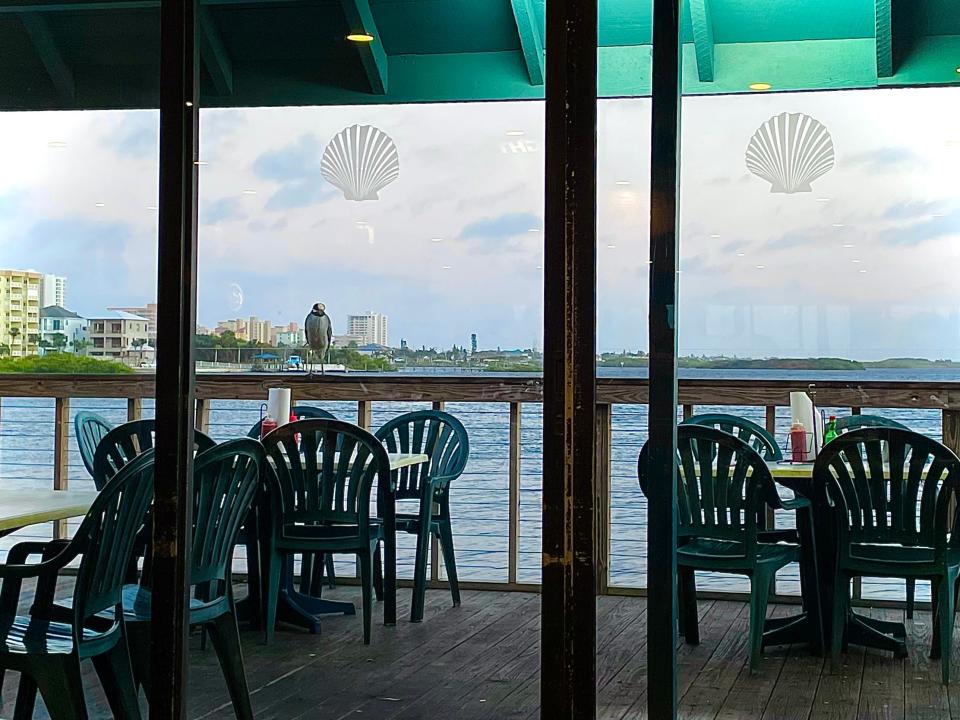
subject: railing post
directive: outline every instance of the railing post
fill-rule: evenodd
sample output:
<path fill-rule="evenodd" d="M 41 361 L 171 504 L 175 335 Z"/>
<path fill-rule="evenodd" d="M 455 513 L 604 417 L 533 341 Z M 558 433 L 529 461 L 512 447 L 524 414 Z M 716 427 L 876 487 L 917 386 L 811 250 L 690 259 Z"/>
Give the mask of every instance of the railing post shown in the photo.
<path fill-rule="evenodd" d="M 138 420 L 142 417 L 142 399 L 138 397 L 127 399 L 127 422 Z"/>
<path fill-rule="evenodd" d="M 854 415 L 860 415 L 861 413 L 861 407 L 856 406 L 852 406 L 854 407 L 851 407 L 851 414 Z"/>
<path fill-rule="evenodd" d="M 196 412 L 195 425 L 197 429 L 205 434 L 209 434 L 211 400 L 205 399 L 196 399 Z"/>
<path fill-rule="evenodd" d="M 689 420 L 695 413 L 695 406 L 692 404 L 683 404 L 682 415 L 684 421 Z"/>
<path fill-rule="evenodd" d="M 54 490 L 67 490 L 69 478 L 68 458 L 70 409 L 70 398 L 57 397 L 55 401 L 54 440 L 54 463 L 53 486 Z M 66 520 L 59 520 L 54 523 L 53 537 L 57 539 L 66 538 L 68 533 Z"/>
<path fill-rule="evenodd" d="M 358 409 L 357 422 L 358 426 L 369 431 L 372 425 L 372 401 L 360 400 L 358 403 Z"/>
<path fill-rule="evenodd" d="M 765 428 L 776 441 L 776 406 L 765 406 Z M 775 512 L 771 507 L 767 506 L 765 512 L 765 527 L 768 529 L 774 529 L 776 524 L 776 519 Z M 777 593 L 777 579 L 775 574 L 771 583 L 770 594 L 775 596 Z"/>
<path fill-rule="evenodd" d="M 594 509 L 596 588 L 597 595 L 604 595 L 608 593 L 610 561 L 612 441 L 612 414 L 613 406 L 609 404 L 598 404 L 596 410 L 595 492 Z"/>
<path fill-rule="evenodd" d="M 510 402 L 509 436 L 508 489 L 509 501 L 508 558 L 508 583 L 515 584 L 518 580 L 520 505 L 521 459 L 521 432 L 522 404 L 518 402 Z"/>

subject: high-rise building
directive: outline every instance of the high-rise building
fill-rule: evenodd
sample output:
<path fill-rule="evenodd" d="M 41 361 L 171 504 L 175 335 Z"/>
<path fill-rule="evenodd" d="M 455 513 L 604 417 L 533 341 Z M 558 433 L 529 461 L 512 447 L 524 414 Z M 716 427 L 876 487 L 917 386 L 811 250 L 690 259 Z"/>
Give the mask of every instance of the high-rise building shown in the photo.
<path fill-rule="evenodd" d="M 148 303 L 142 307 L 109 307 L 107 311 L 115 311 L 129 313 L 146 319 L 148 323 L 147 329 L 150 345 L 155 346 L 157 333 L 157 303 Z"/>
<path fill-rule="evenodd" d="M 42 307 L 57 306 L 62 307 L 66 307 L 65 298 L 67 277 L 51 274 L 43 274 L 40 302 Z"/>
<path fill-rule="evenodd" d="M 43 280 L 43 275 L 33 271 L 0 269 L 0 346 L 13 357 L 21 357 L 38 354 L 40 335 L 40 302 Z"/>
<path fill-rule="evenodd" d="M 476 354 L 478 349 L 478 342 L 476 333 L 471 333 L 471 354 Z"/>
<path fill-rule="evenodd" d="M 249 341 L 261 343 L 265 345 L 269 345 L 273 344 L 273 328 L 272 323 L 268 320 L 261 320 L 255 316 L 251 316 L 247 323 L 247 333 Z"/>
<path fill-rule="evenodd" d="M 360 315 L 347 315 L 347 335 L 362 337 L 365 344 L 375 344 L 389 347 L 388 336 L 388 319 L 386 315 L 370 311 Z"/>

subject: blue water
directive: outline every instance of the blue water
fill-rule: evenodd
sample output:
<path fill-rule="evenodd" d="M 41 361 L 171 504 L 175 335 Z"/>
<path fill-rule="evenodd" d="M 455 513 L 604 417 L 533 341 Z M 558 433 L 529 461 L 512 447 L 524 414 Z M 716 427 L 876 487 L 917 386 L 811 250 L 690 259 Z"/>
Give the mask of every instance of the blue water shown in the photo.
<path fill-rule="evenodd" d="M 447 409 L 462 420 L 470 433 L 471 456 L 468 468 L 451 493 L 458 566 L 463 580 L 507 581 L 509 405 L 505 403 L 447 403 Z M 636 481 L 636 461 L 647 431 L 647 407 L 642 405 L 615 405 L 613 412 L 613 433 L 610 583 L 615 586 L 645 586 L 646 505 Z M 54 400 L 48 399 L 3 398 L 0 411 L 0 482 L 6 487 L 48 488 L 52 486 Z M 540 405 L 524 404 L 521 419 L 521 490 L 518 580 L 538 583 L 540 570 L 541 439 L 542 417 Z M 723 371 L 683 370 L 680 377 L 730 379 L 795 379 L 798 389 L 818 380 L 960 381 L 960 372 L 883 370 L 856 373 L 808 371 Z M 245 434 L 258 417 L 259 401 L 218 400 L 211 403 L 210 434 L 218 441 Z M 941 435 L 941 413 L 937 410 L 887 409 L 869 409 L 902 422 L 913 429 L 939 439 Z M 71 412 L 94 409 L 116 424 L 126 420 L 126 400 L 78 399 L 71 402 Z M 70 424 L 69 482 L 73 489 L 93 489 L 78 453 Z M 375 428 L 399 412 L 430 407 L 428 403 L 374 403 L 373 420 Z M 864 597 L 903 598 L 902 582 L 864 580 Z M 398 539 L 398 574 L 408 577 L 412 572 L 414 540 L 410 535 Z M 704 576 L 697 585 L 705 589 L 747 590 L 746 581 L 728 576 Z M 698 413 L 713 410 L 737 413 L 763 424 L 763 407 L 697 407 Z M 344 420 L 356 421 L 356 404 L 348 402 L 317 403 Z M 50 526 L 33 526 L 3 540 L 0 551 L 19 538 L 50 536 Z M 798 593 L 796 568 L 786 568 L 778 579 L 778 592 Z M 601 377 L 643 377 L 637 369 L 600 368 Z M 789 408 L 778 409 L 778 440 L 784 444 L 789 423 Z M 353 574 L 353 562 L 342 562 L 338 572 Z M 144 401 L 144 416 L 152 416 L 152 402 Z M 921 585 L 917 593 L 922 598 L 927 589 Z M 846 414 L 850 410 L 841 407 L 836 414 Z M 787 515 L 779 520 L 789 524 Z"/>

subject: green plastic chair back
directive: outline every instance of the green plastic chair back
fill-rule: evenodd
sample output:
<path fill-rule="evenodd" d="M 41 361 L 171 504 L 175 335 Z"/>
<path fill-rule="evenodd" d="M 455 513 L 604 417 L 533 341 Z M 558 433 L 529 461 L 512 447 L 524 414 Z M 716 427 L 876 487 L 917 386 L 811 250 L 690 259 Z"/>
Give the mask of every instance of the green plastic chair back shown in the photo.
<path fill-rule="evenodd" d="M 122 615 L 121 595 L 136 537 L 142 528 L 153 497 L 154 481 L 154 455 L 152 450 L 147 450 L 122 468 L 101 490 L 70 542 L 62 552 L 82 555 L 73 592 L 74 640 L 79 650 L 87 642 L 97 642 L 103 638 L 103 634 L 94 636 L 94 640 L 85 639 L 83 629 L 93 617 L 110 608 L 116 609 L 117 629 Z"/>
<path fill-rule="evenodd" d="M 735 415 L 719 413 L 705 413 L 696 415 L 684 421 L 681 425 L 697 425 L 715 428 L 740 438 L 758 452 L 763 459 L 769 461 L 783 461 L 782 451 L 777 444 L 775 437 L 764 428 L 753 421 Z"/>
<path fill-rule="evenodd" d="M 441 411 L 425 410 L 406 413 L 390 420 L 376 432 L 376 437 L 386 446 L 388 453 L 425 454 L 430 458 L 429 463 L 405 467 L 393 472 L 397 499 L 411 499 L 420 498 L 424 483 L 432 483 L 438 490 L 460 476 L 464 470 L 469 456 L 469 443 L 467 431 L 459 420 L 451 414 Z"/>
<path fill-rule="evenodd" d="M 837 514 L 839 556 L 841 563 L 851 558 L 857 544 L 895 544 L 933 549 L 935 563 L 944 563 L 949 543 L 960 545 L 960 538 L 952 534 L 954 518 L 950 511 L 950 500 L 960 486 L 960 459 L 944 445 L 921 434 L 895 428 L 868 428 L 844 433 L 824 447 L 815 464 L 813 473 L 815 490 L 827 493 L 824 499 Z"/>
<path fill-rule="evenodd" d="M 772 477 L 764 459 L 744 441 L 726 432 L 702 425 L 680 425 L 678 429 L 677 484 L 678 537 L 693 537 L 742 543 L 743 557 L 754 557 L 757 543 L 758 513 L 767 505 L 775 508 L 780 506 L 780 499 Z M 641 489 L 648 496 L 647 458 L 650 443 L 643 445 L 638 462 L 638 476 Z"/>
<path fill-rule="evenodd" d="M 145 451 L 154 447 L 155 422 L 152 418 L 124 423 L 112 429 L 101 440 L 94 455 L 93 468 L 93 478 L 98 489 L 128 463 Z M 198 453 L 211 448 L 217 444 L 201 431 L 195 429 L 195 448 Z"/>
<path fill-rule="evenodd" d="M 194 462 L 194 521 L 190 575 L 191 585 L 217 580 L 227 580 L 231 561 L 238 534 L 257 493 L 264 464 L 264 449 L 258 441 L 248 438 L 242 438 L 223 443 L 200 453 Z"/>
<path fill-rule="evenodd" d="M 321 408 L 304 405 L 297 405 L 292 408 L 293 415 L 299 420 L 308 419 L 337 419 L 335 415 Z M 247 433 L 247 437 L 259 440 L 262 420 L 258 420 Z"/>
<path fill-rule="evenodd" d="M 909 430 L 908 427 L 896 421 L 877 415 L 850 415 L 836 418 L 836 430 L 838 434 L 866 428 L 894 428 L 902 430 Z"/>
<path fill-rule="evenodd" d="M 296 523 L 356 526 L 358 537 L 365 540 L 370 537 L 370 495 L 374 481 L 387 484 L 390 480 L 389 458 L 383 445 L 369 431 L 339 420 L 309 419 L 289 423 L 268 434 L 263 440 L 268 463 L 274 473 L 279 491 L 281 522 L 273 522 L 276 531 L 282 532 L 283 527 Z"/>
<path fill-rule="evenodd" d="M 92 478 L 94 474 L 94 457 L 96 449 L 102 439 L 114 427 L 104 417 L 92 412 L 82 411 L 76 413 L 74 420 L 75 436 L 83 464 Z"/>

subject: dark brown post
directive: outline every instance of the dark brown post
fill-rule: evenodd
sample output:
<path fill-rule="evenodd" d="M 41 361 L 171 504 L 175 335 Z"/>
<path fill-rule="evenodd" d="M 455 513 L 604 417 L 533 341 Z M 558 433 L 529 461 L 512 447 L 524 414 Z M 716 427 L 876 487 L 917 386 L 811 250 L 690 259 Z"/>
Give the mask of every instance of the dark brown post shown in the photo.
<path fill-rule="evenodd" d="M 54 490 L 68 490 L 69 469 L 68 464 L 69 440 L 70 404 L 70 399 L 57 397 L 55 401 L 54 440 L 54 469 L 53 486 Z M 58 539 L 67 537 L 67 520 L 59 520 L 54 523 L 54 531 L 53 536 Z"/>
<path fill-rule="evenodd" d="M 596 592 L 599 596 L 608 593 L 610 558 L 611 483 L 612 469 L 612 422 L 613 406 L 609 404 L 598 404 L 596 408 L 595 475 L 594 487 L 595 491 L 595 540 Z"/>
<path fill-rule="evenodd" d="M 192 473 L 194 417 L 194 361 L 193 346 L 196 312 L 197 188 L 198 130 L 198 55 L 195 43 L 198 0 L 165 0 L 161 4 L 159 248 L 158 257 L 158 345 L 156 379 L 156 486 L 153 510 L 153 554 L 152 683 L 163 692 L 154 693 L 150 718 L 178 720 L 186 715 L 188 569 L 192 520 Z"/>
<path fill-rule="evenodd" d="M 675 475 L 677 392 L 677 287 L 680 91 L 679 0 L 653 0 L 652 118 L 649 319 L 649 417 L 648 574 L 647 716 L 659 720 L 677 717 L 677 662 L 675 645 L 677 634 L 676 547 L 676 482 Z"/>
<path fill-rule="evenodd" d="M 548 3 L 546 15 L 545 183 L 543 485 L 541 676 L 541 718 L 548 720 L 590 719 L 596 717 L 596 634 L 594 500 L 596 251 L 597 0 L 571 0 Z"/>

